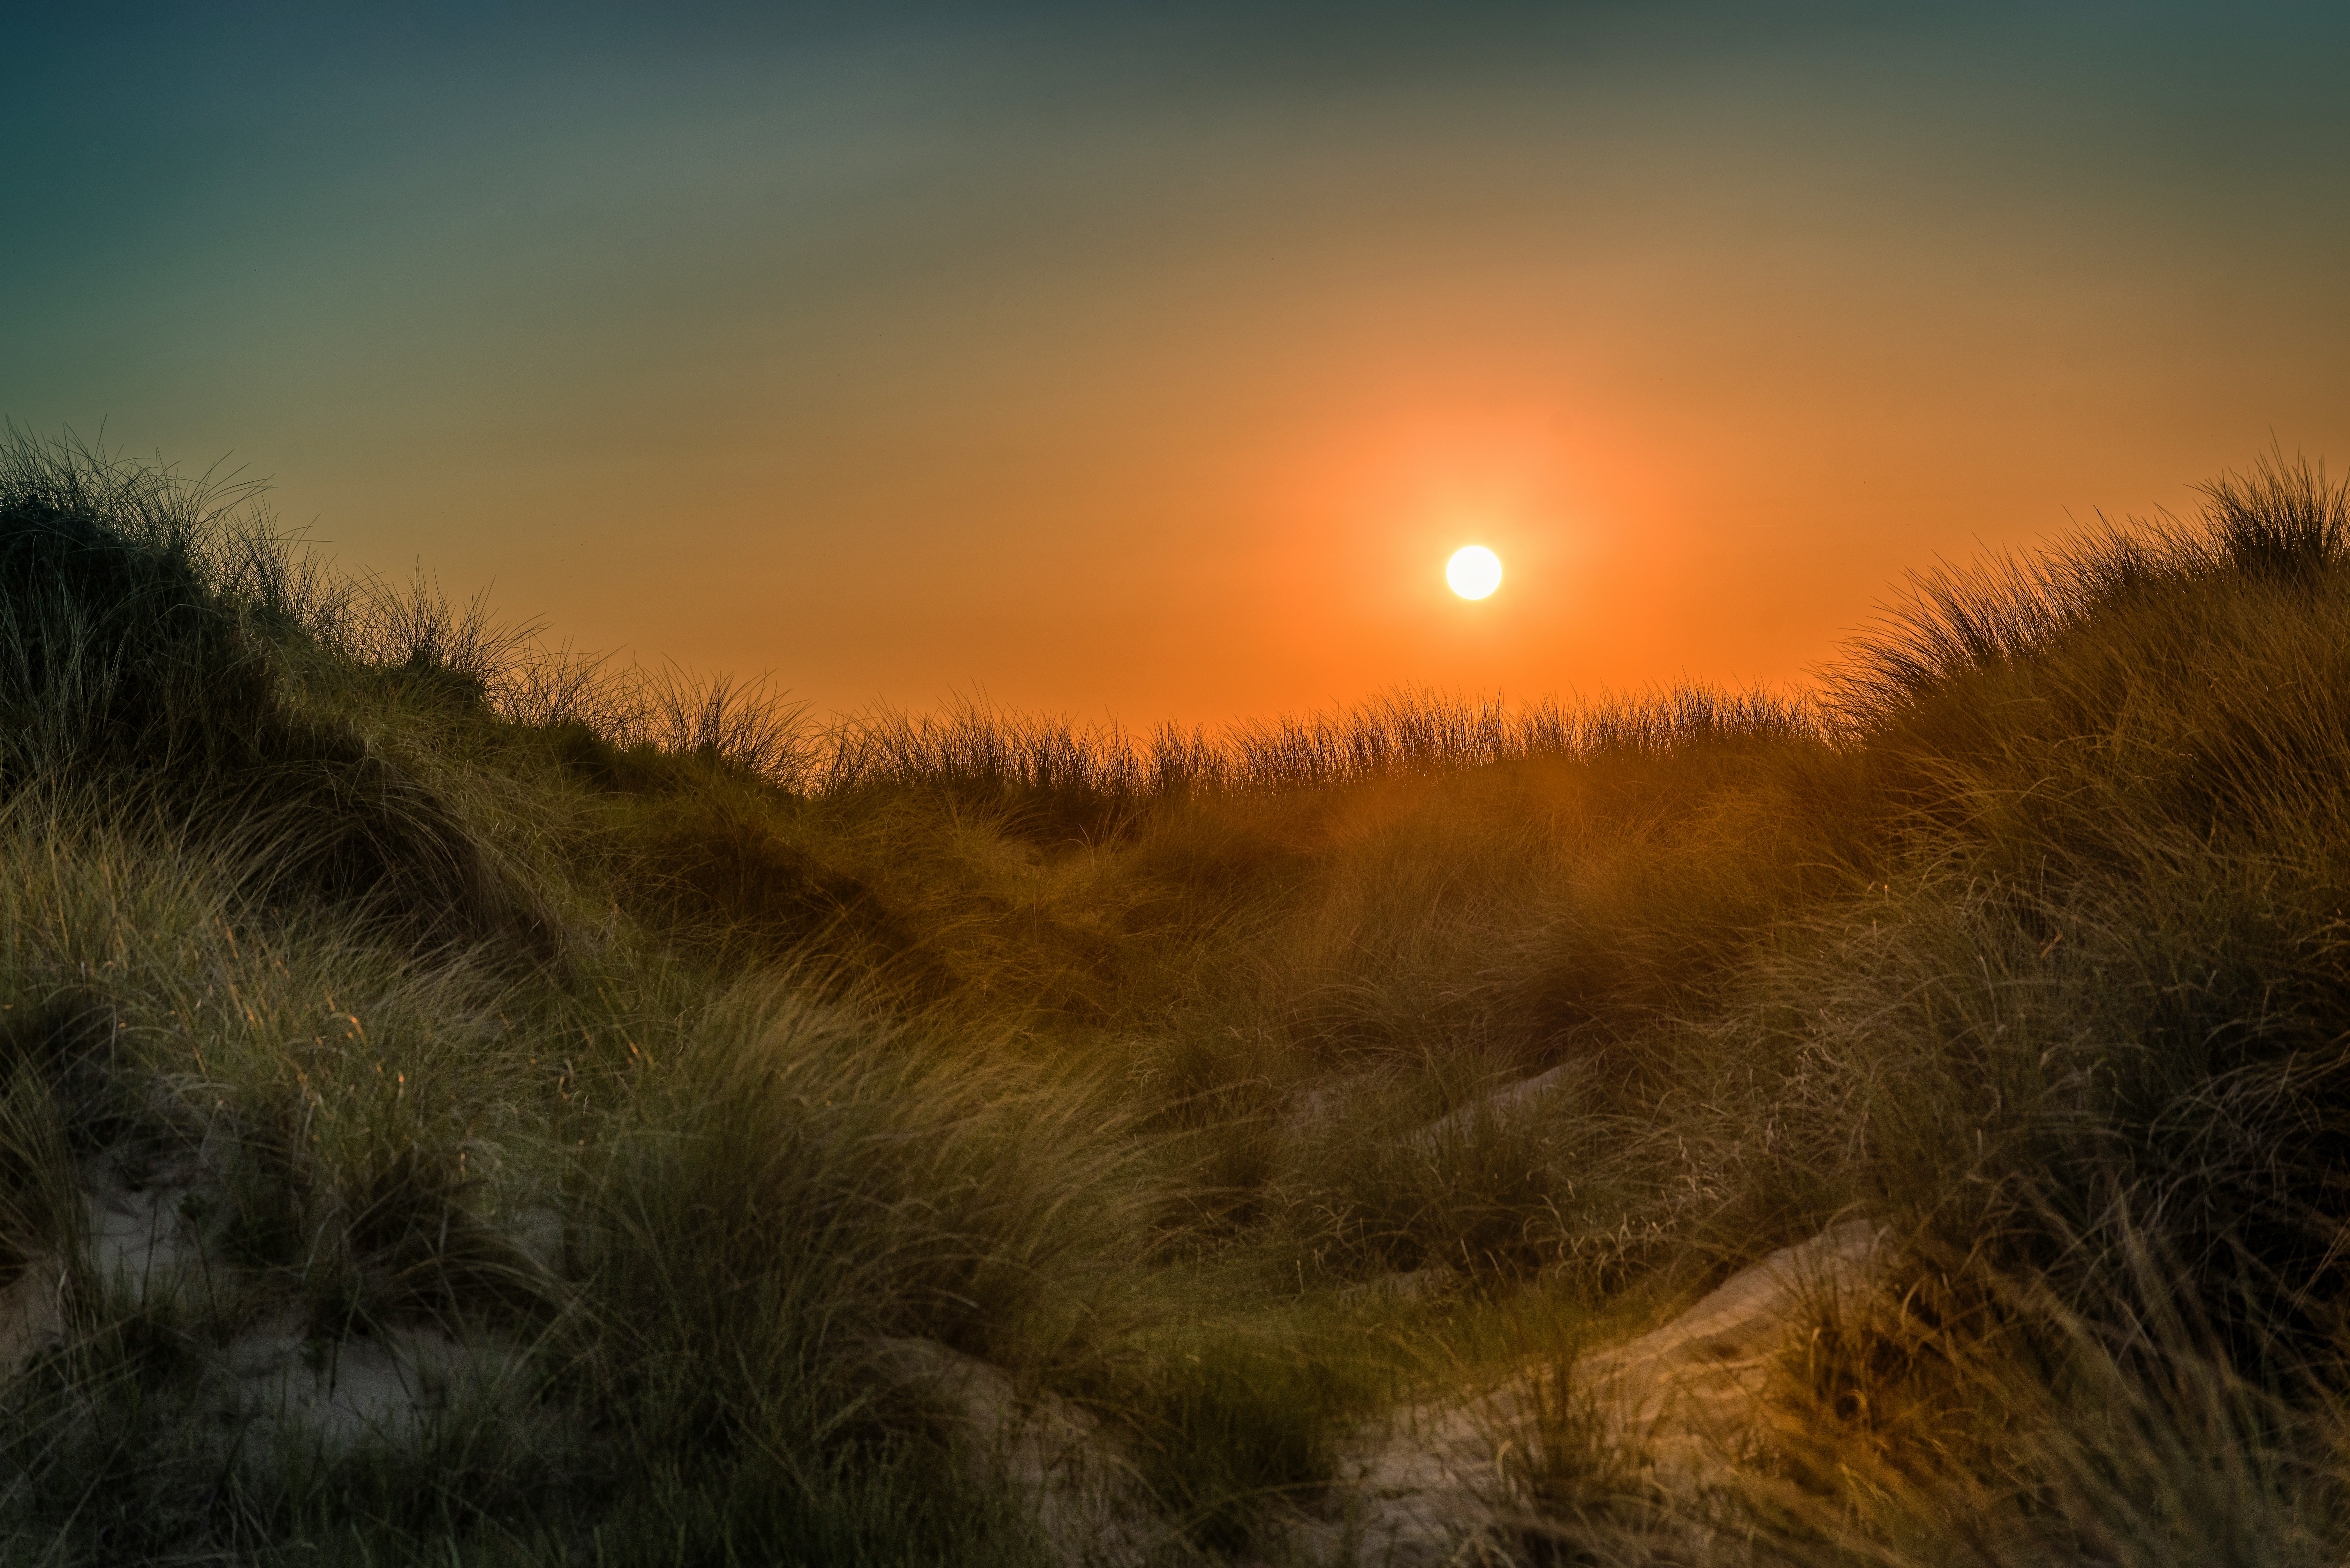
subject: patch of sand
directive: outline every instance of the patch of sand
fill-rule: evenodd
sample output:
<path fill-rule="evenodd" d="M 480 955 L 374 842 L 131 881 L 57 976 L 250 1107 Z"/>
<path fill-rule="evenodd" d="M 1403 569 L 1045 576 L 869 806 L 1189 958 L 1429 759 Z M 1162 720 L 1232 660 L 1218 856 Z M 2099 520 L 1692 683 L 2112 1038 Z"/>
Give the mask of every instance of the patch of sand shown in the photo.
<path fill-rule="evenodd" d="M 1866 1289 L 1884 1262 L 1883 1232 L 1871 1221 L 1855 1220 L 1763 1258 L 1661 1326 L 1629 1342 L 1585 1355 L 1571 1370 L 1577 1398 L 1587 1398 L 1607 1439 L 1646 1454 L 1655 1485 L 1690 1495 L 1717 1480 L 1755 1432 L 1771 1366 L 1811 1303 L 1826 1293 Z M 1315 1554 L 1399 1568 L 1496 1561 L 1523 1511 L 1513 1500 L 1513 1468 L 1536 1444 L 1543 1382 L 1557 1370 L 1545 1360 L 1524 1363 L 1492 1388 L 1434 1398 L 1400 1409 L 1357 1441 L 1319 1517 L 1300 1528 L 1301 1543 Z"/>

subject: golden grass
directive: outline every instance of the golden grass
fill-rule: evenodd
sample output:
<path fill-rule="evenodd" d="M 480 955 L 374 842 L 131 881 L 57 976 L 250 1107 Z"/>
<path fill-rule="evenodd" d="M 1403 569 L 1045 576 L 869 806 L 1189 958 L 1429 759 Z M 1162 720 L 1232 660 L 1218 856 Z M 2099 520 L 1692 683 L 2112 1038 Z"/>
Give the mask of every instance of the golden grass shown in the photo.
<path fill-rule="evenodd" d="M 1432 1372 L 1544 1350 L 1494 1331 L 1503 1318 L 1575 1336 L 1858 1209 L 1914 1241 L 1890 1303 L 1853 1303 L 1783 1380 L 1788 1435 L 1730 1534 L 1743 1560 L 2241 1562 L 2338 1557 L 2340 1189 L 2350 1102 L 2350 582 L 2341 489 L 2282 465 L 2218 483 L 2204 523 L 2107 532 L 2043 559 L 1931 578 L 1804 703 L 1687 691 L 1582 714 L 1390 694 L 1346 714 L 1143 739 L 972 710 L 817 726 L 776 693 L 560 657 L 428 589 L 337 579 L 226 493 L 77 450 L 19 441 L 0 457 L 0 1220 L 9 1268 L 79 1256 L 78 1182 L 177 1158 L 213 1172 L 203 1231 L 230 1288 L 172 1305 L 76 1284 L 63 1345 L 17 1369 L 0 1479 L 5 1554 L 57 1562 L 340 1555 L 354 1561 L 1027 1561 L 1043 1547 L 999 1496 L 938 1480 L 948 1439 L 876 1347 L 912 1336 L 985 1357 L 1102 1419 L 1180 1555 L 1267 1551 L 1326 1484 L 1347 1428 Z M 525 1349 L 560 1454 L 492 1410 L 415 1451 L 257 1469 L 183 1430 L 224 1344 L 288 1309 L 322 1347 L 422 1325 Z M 1665 1550 L 1648 1518 L 1601 1520 L 1633 1483 L 1562 1393 L 1534 1494 L 1562 1520 L 1527 1554 Z M 1407 1272 L 1443 1305 L 1412 1306 L 1360 1288 Z M 1549 1073 L 1524 1116 L 1486 1097 Z"/>

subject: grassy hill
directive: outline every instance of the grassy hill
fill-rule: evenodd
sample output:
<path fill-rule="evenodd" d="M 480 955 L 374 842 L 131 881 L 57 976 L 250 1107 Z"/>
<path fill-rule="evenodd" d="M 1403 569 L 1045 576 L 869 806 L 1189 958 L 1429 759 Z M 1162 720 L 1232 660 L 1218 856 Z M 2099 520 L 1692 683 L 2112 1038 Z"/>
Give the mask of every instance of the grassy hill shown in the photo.
<path fill-rule="evenodd" d="M 2282 463 L 2214 482 L 2201 520 L 2108 528 L 2043 556 L 1923 576 L 1804 701 L 1687 691 L 1589 712 L 1503 710 L 1406 693 L 1310 720 L 1137 738 L 979 711 L 816 725 L 763 690 L 610 670 L 424 592 L 339 576 L 271 528 L 252 495 L 20 437 L 0 457 L 0 1554 L 23 1563 L 1025 1563 L 1050 1546 L 983 1470 L 958 1463 L 953 1413 L 894 1371 L 910 1341 L 942 1346 L 1102 1424 L 1162 1561 L 1281 1552 L 1280 1519 L 1325 1495 L 1344 1431 L 1419 1388 L 1648 1323 L 1742 1262 L 1856 1213 L 1883 1222 L 1899 1254 L 1884 1302 L 1824 1321 L 1776 1394 L 1789 1424 L 1710 1552 L 1737 1562 L 2336 1562 L 2350 1546 L 2341 1357 L 2350 1154 L 2350 495 Z M 1630 1499 L 1531 1443 L 1523 1557 L 1608 1561 Z M 364 1371 L 439 1356 L 442 1382 L 357 1436 L 271 1415 Z M 1493 1091 L 1534 1081 L 1540 1115 L 1499 1115 Z"/>

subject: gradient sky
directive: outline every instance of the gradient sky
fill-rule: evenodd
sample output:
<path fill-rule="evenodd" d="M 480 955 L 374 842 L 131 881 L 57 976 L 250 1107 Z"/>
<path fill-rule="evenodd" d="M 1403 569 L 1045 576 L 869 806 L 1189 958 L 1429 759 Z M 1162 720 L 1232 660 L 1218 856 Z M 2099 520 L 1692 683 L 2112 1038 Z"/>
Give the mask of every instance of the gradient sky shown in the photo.
<path fill-rule="evenodd" d="M 1001 703 L 1141 725 L 1303 711 L 1403 684 L 1519 698 L 1632 691 L 1677 679 L 1797 687 L 1912 566 L 2052 538 L 2096 514 L 2192 509 L 2191 485 L 2276 445 L 2350 466 L 2350 7 L 2332 5 L 1182 5 L 749 6 L 58 7 L 9 24 L 0 410 L 23 428 L 274 479 L 274 505 L 354 567 L 429 571 L 576 646 L 772 679 L 826 711 L 981 694 Z M 1483 604 L 1452 597 L 1441 564 L 1469 541 L 1496 549 L 1511 575 Z"/>

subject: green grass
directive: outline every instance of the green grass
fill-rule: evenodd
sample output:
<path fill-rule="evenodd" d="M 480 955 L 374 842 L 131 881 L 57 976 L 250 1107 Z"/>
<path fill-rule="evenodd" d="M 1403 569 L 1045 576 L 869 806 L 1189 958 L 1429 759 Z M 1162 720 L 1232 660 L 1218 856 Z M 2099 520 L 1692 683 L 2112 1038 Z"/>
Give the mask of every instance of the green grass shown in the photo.
<path fill-rule="evenodd" d="M 1582 713 L 1391 694 L 1348 711 L 1206 732 L 1131 735 L 973 709 L 817 724 L 776 691 L 567 657 L 429 588 L 339 576 L 274 528 L 251 493 L 18 436 L 0 454 L 0 1284 L 61 1281 L 58 1325 L 13 1372 L 0 1456 L 0 1560 L 655 1563 L 1041 1562 L 1051 1543 L 1002 1491 L 955 1475 L 956 1413 L 892 1373 L 894 1345 L 923 1339 L 1003 1368 L 1022 1398 L 1085 1413 L 1122 1455 L 1126 1508 L 1166 1562 L 1280 1551 L 1282 1518 L 1324 1496 L 1349 1429 L 1399 1397 L 1636 1323 L 1762 1252 L 1864 1211 L 1905 1241 L 1891 1305 L 1835 1307 L 1780 1382 L 1785 1429 L 1715 1538 L 1725 1561 L 2245 1563 L 2341 1557 L 2343 1181 L 2350 1153 L 2350 505 L 2316 471 L 2273 462 L 2214 483 L 2201 521 L 2112 528 L 2043 556 L 1928 576 L 1804 699 L 1680 691 Z M 267 1329 L 321 1362 L 426 1332 L 515 1353 L 506 1391 L 456 1405 L 416 1443 L 281 1454 L 221 1399 L 222 1360 Z M 1602 1451 L 1563 1374 L 1528 1475 L 1527 1560 L 1625 1561 L 1662 1547 L 1631 1457 Z M 96 1272 L 81 1190 L 101 1168 L 130 1188 L 201 1168 L 202 1287 L 144 1302 Z M 1552 1072 L 1530 1115 L 1477 1109 L 1483 1095 Z"/>

